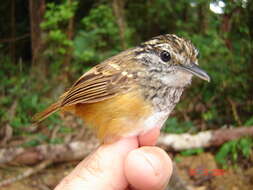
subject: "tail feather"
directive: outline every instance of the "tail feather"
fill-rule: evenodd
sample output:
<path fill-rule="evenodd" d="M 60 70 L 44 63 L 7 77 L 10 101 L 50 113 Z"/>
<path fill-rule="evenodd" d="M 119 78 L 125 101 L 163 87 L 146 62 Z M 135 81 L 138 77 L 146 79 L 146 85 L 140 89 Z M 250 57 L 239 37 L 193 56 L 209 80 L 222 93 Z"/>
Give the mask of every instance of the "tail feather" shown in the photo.
<path fill-rule="evenodd" d="M 47 108 L 43 111 L 34 115 L 32 119 L 33 121 L 37 123 L 40 122 L 45 119 L 52 114 L 59 110 L 61 106 L 60 107 L 60 102 L 55 102 L 57 103 L 52 104 Z"/>

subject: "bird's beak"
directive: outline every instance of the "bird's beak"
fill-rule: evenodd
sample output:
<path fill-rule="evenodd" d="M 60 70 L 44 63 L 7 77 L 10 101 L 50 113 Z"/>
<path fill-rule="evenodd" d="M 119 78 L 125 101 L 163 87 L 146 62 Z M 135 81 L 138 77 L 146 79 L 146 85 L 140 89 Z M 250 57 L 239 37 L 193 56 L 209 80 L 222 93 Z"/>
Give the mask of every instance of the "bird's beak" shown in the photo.
<path fill-rule="evenodd" d="M 210 82 L 210 78 L 208 74 L 203 70 L 198 67 L 195 63 L 192 64 L 188 66 L 182 65 L 180 65 L 180 68 L 185 71 L 189 72 L 194 75 L 200 78 L 209 82 Z"/>

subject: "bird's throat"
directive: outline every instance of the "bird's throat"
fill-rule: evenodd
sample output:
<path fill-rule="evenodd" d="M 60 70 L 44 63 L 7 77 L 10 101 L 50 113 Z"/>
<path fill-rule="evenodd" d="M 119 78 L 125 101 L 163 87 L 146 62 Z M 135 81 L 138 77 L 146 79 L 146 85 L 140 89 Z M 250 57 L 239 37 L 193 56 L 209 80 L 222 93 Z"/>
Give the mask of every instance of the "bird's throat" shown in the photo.
<path fill-rule="evenodd" d="M 149 102 L 150 100 L 153 106 L 156 111 L 161 111 L 165 112 L 169 115 L 172 110 L 173 110 L 175 106 L 179 101 L 181 96 L 184 89 L 185 88 L 179 87 L 165 87 L 167 86 L 156 89 L 155 93 L 152 97 L 151 94 L 147 98 Z"/>

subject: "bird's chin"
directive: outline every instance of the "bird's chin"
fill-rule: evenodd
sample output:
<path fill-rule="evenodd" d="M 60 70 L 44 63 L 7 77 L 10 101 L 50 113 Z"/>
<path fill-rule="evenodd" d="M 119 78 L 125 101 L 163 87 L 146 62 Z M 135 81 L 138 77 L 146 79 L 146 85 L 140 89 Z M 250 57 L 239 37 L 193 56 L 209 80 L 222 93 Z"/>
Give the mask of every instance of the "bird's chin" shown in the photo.
<path fill-rule="evenodd" d="M 164 84 L 171 87 L 175 87 L 176 88 L 189 86 L 191 83 L 193 75 L 189 73 L 182 71 L 176 71 L 170 74 L 168 74 L 162 77 L 161 80 Z"/>
<path fill-rule="evenodd" d="M 190 86 L 192 81 L 192 76 L 189 81 L 186 83 L 185 87 L 186 87 Z"/>

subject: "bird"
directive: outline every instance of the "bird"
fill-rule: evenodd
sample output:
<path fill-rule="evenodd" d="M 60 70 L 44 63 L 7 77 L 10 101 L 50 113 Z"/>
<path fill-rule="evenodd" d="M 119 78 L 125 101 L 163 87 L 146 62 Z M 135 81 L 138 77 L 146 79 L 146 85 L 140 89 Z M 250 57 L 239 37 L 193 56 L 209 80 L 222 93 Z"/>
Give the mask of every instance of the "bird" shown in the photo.
<path fill-rule="evenodd" d="M 122 138 L 144 134 L 155 127 L 161 128 L 178 102 L 185 88 L 191 84 L 192 78 L 194 76 L 209 82 L 210 78 L 208 74 L 200 68 L 198 63 L 199 51 L 191 41 L 173 34 L 165 34 L 154 37 L 147 41 L 133 48 L 128 49 L 106 60 L 95 66 L 85 73 L 64 93 L 59 97 L 57 101 L 41 112 L 36 114 L 33 118 L 34 122 L 38 123 L 57 111 L 70 112 L 82 118 L 86 126 L 93 128 L 97 137 L 103 143 L 111 143 Z"/>

